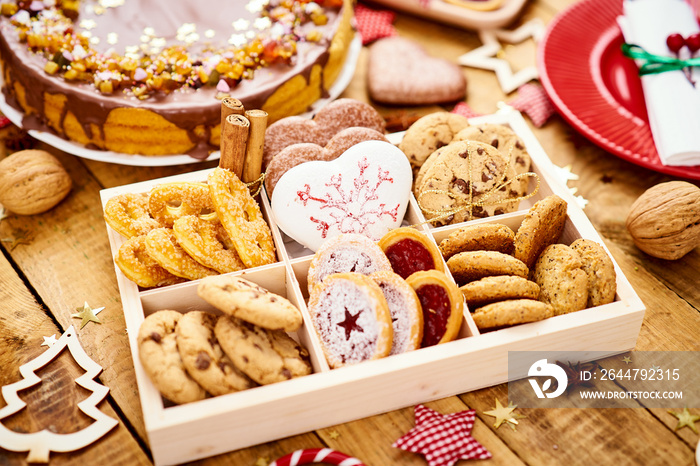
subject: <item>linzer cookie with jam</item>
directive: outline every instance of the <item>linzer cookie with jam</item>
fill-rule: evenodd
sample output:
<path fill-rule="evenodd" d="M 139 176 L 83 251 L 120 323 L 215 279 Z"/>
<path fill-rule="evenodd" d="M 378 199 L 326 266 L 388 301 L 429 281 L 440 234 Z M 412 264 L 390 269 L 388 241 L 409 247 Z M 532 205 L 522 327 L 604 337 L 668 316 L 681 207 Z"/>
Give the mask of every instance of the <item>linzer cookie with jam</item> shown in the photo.
<path fill-rule="evenodd" d="M 246 108 L 260 108 L 269 113 L 270 121 L 301 113 L 328 91 L 339 75 L 354 34 L 351 24 L 353 10 L 351 1 L 335 0 L 250 1 L 234 2 L 215 0 L 208 2 L 205 8 L 190 8 L 190 3 L 180 0 L 125 0 L 121 2 L 30 2 L 10 1 L 3 4 L 0 26 L 0 53 L 3 62 L 4 92 L 10 105 L 25 115 L 24 128 L 47 130 L 92 148 L 132 154 L 159 155 L 187 153 L 200 158 L 219 147 L 221 113 L 220 99 L 228 95 L 240 100 Z"/>
<path fill-rule="evenodd" d="M 392 348 L 393 332 L 390 311 L 381 289 L 369 276 L 351 272 L 328 275 L 311 293 L 308 304 L 309 312 L 327 360 L 332 369 L 369 360 L 388 356 Z"/>
<path fill-rule="evenodd" d="M 384 252 L 392 266 L 393 271 L 405 279 L 415 272 L 422 270 L 433 270 L 444 271 L 444 265 L 441 254 L 434 242 L 414 228 L 408 227 L 402 227 L 391 230 L 379 240 L 378 245 Z"/>
<path fill-rule="evenodd" d="M 463 297 L 458 287 L 446 274 L 433 270 L 415 272 L 405 280 L 415 291 L 420 301 L 423 314 L 424 328 L 421 347 L 426 347 L 451 341 L 457 337 L 463 318 Z"/>

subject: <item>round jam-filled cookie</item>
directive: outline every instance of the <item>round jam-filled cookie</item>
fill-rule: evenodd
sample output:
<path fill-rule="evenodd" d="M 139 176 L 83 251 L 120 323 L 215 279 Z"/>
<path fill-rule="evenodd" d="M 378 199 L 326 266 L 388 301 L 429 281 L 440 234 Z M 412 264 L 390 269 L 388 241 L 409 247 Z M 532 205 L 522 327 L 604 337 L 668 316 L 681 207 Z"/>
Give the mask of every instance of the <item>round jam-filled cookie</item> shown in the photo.
<path fill-rule="evenodd" d="M 307 350 L 301 346 L 282 330 L 268 330 L 229 316 L 221 316 L 217 321 L 214 330 L 216 338 L 224 351 L 232 361 L 236 367 L 256 382 L 265 385 L 307 375 L 312 371 Z"/>
<path fill-rule="evenodd" d="M 176 326 L 177 346 L 184 365 L 189 375 L 211 394 L 217 396 L 251 388 L 256 385 L 253 381 L 235 367 L 230 359 L 223 351 L 214 334 L 214 328 L 217 321 L 217 316 L 203 311 L 191 311 L 186 313 L 181 317 Z"/>
<path fill-rule="evenodd" d="M 174 403 L 181 404 L 203 399 L 207 397 L 207 393 L 187 372 L 180 355 L 177 343 L 176 327 L 183 314 L 173 310 L 161 310 L 150 315 L 145 318 L 139 329 L 137 340 L 140 361 L 150 379 L 163 396 Z"/>
<path fill-rule="evenodd" d="M 416 272 L 405 280 L 415 291 L 420 301 L 423 314 L 424 327 L 421 347 L 427 347 L 451 341 L 455 339 L 460 329 L 463 317 L 463 297 L 457 285 L 448 278 L 446 274 L 433 270 Z"/>
<path fill-rule="evenodd" d="M 469 225 L 462 227 L 451 233 L 439 243 L 440 250 L 445 260 L 460 252 L 483 250 L 497 251 L 506 254 L 512 254 L 513 250 L 514 232 L 507 225 L 492 223 L 494 224 L 483 224 Z"/>
<path fill-rule="evenodd" d="M 484 330 L 491 329 L 531 322 L 539 321 L 553 316 L 554 312 L 552 308 L 549 304 L 539 301 L 530 299 L 515 299 L 492 303 L 476 309 L 472 316 L 473 319 L 478 328 Z"/>
<path fill-rule="evenodd" d="M 423 316 L 420 302 L 413 288 L 400 276 L 392 272 L 383 271 L 372 274 L 368 276 L 378 284 L 384 295 L 391 315 L 393 332 L 393 342 L 390 354 L 397 354 L 420 348 L 423 334 Z"/>
<path fill-rule="evenodd" d="M 447 265 L 457 283 L 463 284 L 489 276 L 504 275 L 515 275 L 523 278 L 527 278 L 529 273 L 528 267 L 521 261 L 509 255 L 496 251 L 467 251 L 456 254 L 447 260 Z"/>
<path fill-rule="evenodd" d="M 444 112 L 437 112 L 424 116 L 411 125 L 406 132 L 399 147 L 406 155 L 414 169 L 420 168 L 428 157 L 435 151 L 441 147 L 449 144 L 457 133 L 469 125 L 468 119 L 456 113 Z"/>
<path fill-rule="evenodd" d="M 485 277 L 479 280 L 468 283 L 460 288 L 467 304 L 473 309 L 493 302 L 514 299 L 524 298 L 538 300 L 540 290 L 537 284 L 522 277 L 505 275 Z"/>
<path fill-rule="evenodd" d="M 332 274 L 325 278 L 321 284 L 313 289 L 308 302 L 308 308 L 326 358 L 331 368 L 336 368 L 382 357 L 388 356 L 392 348 L 393 334 L 390 310 L 381 289 L 372 279 L 365 275 L 350 272 Z"/>
<path fill-rule="evenodd" d="M 580 255 L 570 247 L 562 244 L 552 244 L 545 249 L 539 257 L 533 269 L 532 280 L 540 286 L 540 293 L 539 300 L 549 304 L 553 307 L 555 315 L 559 315 L 577 311 L 586 308 L 588 297 L 588 277 L 583 268 L 583 262 Z"/>
<path fill-rule="evenodd" d="M 498 150 L 487 144 L 474 141 L 456 141 L 442 148 L 430 157 L 429 165 L 425 172 L 418 175 L 414 195 L 417 191 L 417 200 L 426 218 L 440 224 L 454 223 L 506 213 L 517 209 L 520 201 L 504 201 L 511 196 L 505 183 L 515 176 L 515 171 L 508 166 Z"/>
<path fill-rule="evenodd" d="M 514 256 L 522 261 L 529 267 L 533 265 L 542 251 L 549 245 L 557 242 L 563 231 L 567 216 L 567 203 L 557 195 L 551 195 L 536 202 L 529 210 L 517 231 L 514 240 Z"/>
<path fill-rule="evenodd" d="M 198 295 L 210 304 L 226 314 L 265 328 L 273 330 L 296 331 L 302 326 L 302 315 L 298 308 L 285 298 L 269 291 L 255 283 L 238 276 L 224 275 L 203 278 L 200 282 L 197 289 Z"/>
<path fill-rule="evenodd" d="M 366 236 L 358 234 L 342 234 L 326 241 L 314 255 L 310 263 L 307 276 L 309 293 L 311 293 L 314 287 L 330 274 L 345 272 L 355 272 L 366 275 L 379 271 L 392 271 L 391 264 L 380 247 Z"/>
<path fill-rule="evenodd" d="M 489 144 L 500 151 L 505 160 L 514 168 L 516 174 L 526 173 L 530 170 L 531 164 L 531 159 L 523 142 L 513 130 L 506 126 L 497 124 L 482 124 L 468 127 L 461 131 L 455 136 L 454 140 L 473 140 Z M 529 181 L 528 177 L 523 177 L 514 189 L 513 196 L 517 195 L 522 196 L 526 193 Z"/>
<path fill-rule="evenodd" d="M 586 273 L 588 278 L 588 296 L 587 307 L 593 307 L 610 303 L 614 301 L 616 290 L 616 274 L 612 260 L 606 252 L 603 246 L 594 241 L 587 239 L 581 238 L 574 241 L 570 247 L 579 254 L 582 259 L 583 269 Z"/>
<path fill-rule="evenodd" d="M 401 227 L 389 231 L 379 240 L 378 244 L 385 254 L 391 264 L 393 271 L 405 279 L 416 271 L 434 269 L 444 272 L 444 263 L 440 252 L 435 243 L 424 234 L 411 227 Z"/>

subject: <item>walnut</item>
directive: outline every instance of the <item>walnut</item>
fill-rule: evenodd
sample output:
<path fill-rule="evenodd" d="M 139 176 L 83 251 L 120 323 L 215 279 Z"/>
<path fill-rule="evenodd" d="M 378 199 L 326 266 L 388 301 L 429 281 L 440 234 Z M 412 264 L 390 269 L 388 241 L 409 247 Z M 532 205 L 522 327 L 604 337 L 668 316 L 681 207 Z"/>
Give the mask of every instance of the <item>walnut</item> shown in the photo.
<path fill-rule="evenodd" d="M 700 244 L 700 188 L 690 183 L 682 181 L 673 181 L 656 185 L 649 189 L 638 198 L 633 204 L 627 218 L 626 225 L 636 246 L 643 251 L 652 256 L 663 259 L 674 260 L 682 257 Z"/>
<path fill-rule="evenodd" d="M 58 160 L 47 152 L 40 150 L 24 150 L 15 153 L 0 161 L 0 203 L 7 209 L 18 215 L 31 215 L 44 212 L 52 208 L 67 196 L 72 186 L 72 180 Z"/>

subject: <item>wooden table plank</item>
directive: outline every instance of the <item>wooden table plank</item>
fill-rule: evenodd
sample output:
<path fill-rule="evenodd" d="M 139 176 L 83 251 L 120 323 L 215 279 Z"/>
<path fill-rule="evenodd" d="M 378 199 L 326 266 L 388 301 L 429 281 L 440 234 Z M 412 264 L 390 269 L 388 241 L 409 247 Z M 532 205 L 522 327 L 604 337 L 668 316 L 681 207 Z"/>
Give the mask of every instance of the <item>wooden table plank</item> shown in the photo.
<path fill-rule="evenodd" d="M 0 254 L 0 320 L 0 368 L 0 385 L 6 385 L 22 380 L 19 367 L 41 355 L 48 348 L 42 345 L 44 338 L 62 332 L 35 299 L 5 257 Z M 20 398 L 27 404 L 25 408 L 2 421 L 5 427 L 16 432 L 34 432 L 45 429 L 58 433 L 72 433 L 89 426 L 93 421 L 78 409 L 77 403 L 85 399 L 90 393 L 73 383 L 74 379 L 86 373 L 70 356 L 69 352 L 64 350 L 57 358 L 35 373 L 42 379 L 41 383 L 19 393 Z M 120 422 L 118 426 L 86 448 L 74 453 L 50 453 L 51 464 L 79 465 L 100 463 L 107 457 L 116 464 L 150 465 L 149 458 L 124 424 Z M 25 464 L 26 453 L 2 451 L 0 457 L 2 464 L 15 465 Z M 98 408 L 111 418 L 120 419 L 108 401 L 110 396 L 98 404 Z M 98 376 L 97 381 L 103 385 L 111 386 Z M 8 403 L 0 396 L 0 408 Z M 86 340 L 79 334 L 82 344 Z"/>

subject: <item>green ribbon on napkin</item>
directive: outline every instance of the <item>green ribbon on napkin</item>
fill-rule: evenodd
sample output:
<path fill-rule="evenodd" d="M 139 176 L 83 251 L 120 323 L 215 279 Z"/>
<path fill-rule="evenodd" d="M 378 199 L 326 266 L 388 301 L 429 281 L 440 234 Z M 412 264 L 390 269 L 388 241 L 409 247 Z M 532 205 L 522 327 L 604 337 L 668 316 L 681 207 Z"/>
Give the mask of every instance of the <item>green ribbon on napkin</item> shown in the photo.
<path fill-rule="evenodd" d="M 624 55 L 630 58 L 643 61 L 639 68 L 639 76 L 661 73 L 667 71 L 680 70 L 689 67 L 700 66 L 700 57 L 686 59 L 682 59 L 659 55 L 651 54 L 638 45 L 623 43 L 621 47 Z"/>

